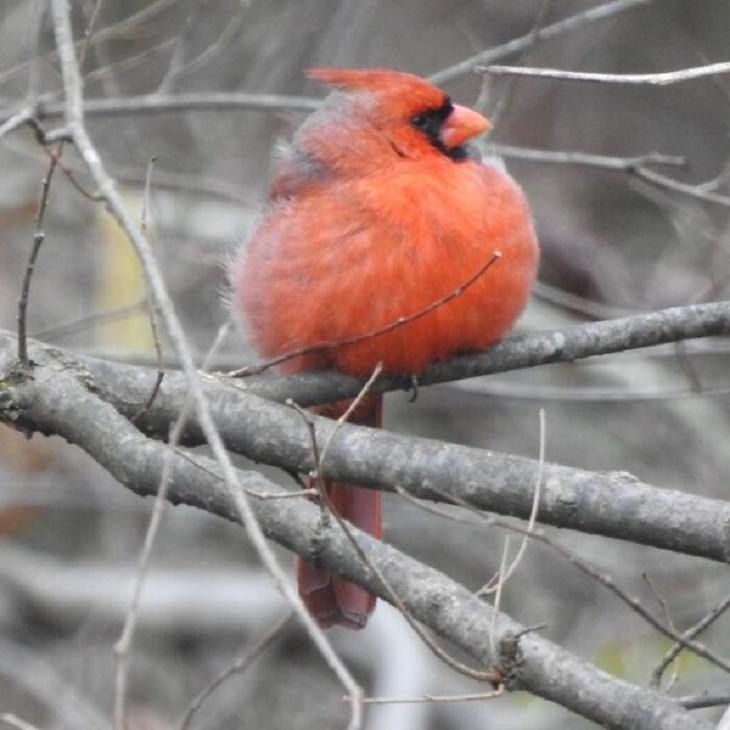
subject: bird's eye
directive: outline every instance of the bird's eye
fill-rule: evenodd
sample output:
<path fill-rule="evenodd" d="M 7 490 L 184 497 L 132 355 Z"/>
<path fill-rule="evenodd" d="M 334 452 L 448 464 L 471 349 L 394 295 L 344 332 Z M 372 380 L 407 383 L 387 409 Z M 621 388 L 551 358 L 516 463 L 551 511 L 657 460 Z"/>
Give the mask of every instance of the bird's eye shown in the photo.
<path fill-rule="evenodd" d="M 412 117 L 410 121 L 413 126 L 428 135 L 436 145 L 439 132 L 444 122 L 453 110 L 453 106 L 447 97 L 439 107 L 428 109 Z"/>

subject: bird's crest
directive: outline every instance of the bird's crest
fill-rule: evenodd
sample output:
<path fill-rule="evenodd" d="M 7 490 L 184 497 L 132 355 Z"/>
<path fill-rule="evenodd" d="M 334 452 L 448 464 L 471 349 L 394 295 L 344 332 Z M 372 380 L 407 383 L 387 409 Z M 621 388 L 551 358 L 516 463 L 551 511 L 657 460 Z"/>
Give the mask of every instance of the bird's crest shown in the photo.
<path fill-rule="evenodd" d="M 400 91 L 407 88 L 437 90 L 426 81 L 412 74 L 388 69 L 352 69 L 321 67 L 307 69 L 306 74 L 309 78 L 345 91 Z"/>

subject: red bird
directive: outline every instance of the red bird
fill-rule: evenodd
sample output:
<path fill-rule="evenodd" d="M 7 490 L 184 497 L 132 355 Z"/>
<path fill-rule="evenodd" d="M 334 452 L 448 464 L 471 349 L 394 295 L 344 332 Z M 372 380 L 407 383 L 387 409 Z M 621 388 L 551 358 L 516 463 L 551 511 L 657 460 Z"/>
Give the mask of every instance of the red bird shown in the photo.
<path fill-rule="evenodd" d="M 415 75 L 385 69 L 357 70 L 319 68 L 308 71 L 309 76 L 337 88 L 301 126 L 279 165 L 262 218 L 232 269 L 236 306 L 247 323 L 255 346 L 267 358 L 326 343 L 332 346 L 290 360 L 281 369 L 287 372 L 326 368 L 366 377 L 381 361 L 386 373 L 420 374 L 430 364 L 458 353 L 483 349 L 504 336 L 522 312 L 535 278 L 539 254 L 529 209 L 522 192 L 497 161 L 476 161 L 464 143 L 489 128 L 489 121 L 475 111 L 452 103 L 443 91 Z M 320 624 L 362 628 L 375 607 L 375 597 L 361 588 L 300 559 L 298 573 L 300 595 Z M 334 507 L 345 519 L 378 538 L 382 535 L 380 492 L 329 480 L 326 487 Z M 381 423 L 381 396 L 367 396 L 351 421 L 376 427 Z M 408 319 L 455 291 L 483 268 L 496 251 L 502 256 L 463 292 L 420 317 Z M 340 402 L 319 411 L 336 419 L 349 403 Z M 351 339 L 385 328 L 404 317 L 405 324 L 355 342 Z"/>

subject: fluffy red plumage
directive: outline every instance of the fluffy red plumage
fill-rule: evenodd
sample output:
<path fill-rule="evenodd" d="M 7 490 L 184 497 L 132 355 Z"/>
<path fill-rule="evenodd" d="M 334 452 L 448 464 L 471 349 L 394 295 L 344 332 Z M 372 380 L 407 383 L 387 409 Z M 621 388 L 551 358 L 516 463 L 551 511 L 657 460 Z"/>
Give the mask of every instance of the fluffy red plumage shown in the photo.
<path fill-rule="evenodd" d="M 334 343 L 383 328 L 402 317 L 409 318 L 461 286 L 499 250 L 501 258 L 461 294 L 422 316 L 383 334 L 294 358 L 283 365 L 286 372 L 331 367 L 355 375 L 367 375 L 382 361 L 385 372 L 420 374 L 429 364 L 457 353 L 482 349 L 504 337 L 524 308 L 537 271 L 538 249 L 527 204 L 519 188 L 498 163 L 472 160 L 463 143 L 488 128 L 488 121 L 468 108 L 452 105 L 445 93 L 417 76 L 389 70 L 312 69 L 309 76 L 338 88 L 299 129 L 275 176 L 263 217 L 233 268 L 236 307 L 242 312 L 258 350 L 267 358 L 323 343 Z M 364 591 L 305 562 L 299 568 L 300 594 L 322 625 L 364 626 L 375 600 Z M 339 512 L 373 534 L 380 535 L 379 493 L 336 483 L 327 487 Z M 380 425 L 380 399 L 372 396 L 356 417 L 357 422 Z M 341 403 L 327 412 L 334 417 L 343 411 Z"/>

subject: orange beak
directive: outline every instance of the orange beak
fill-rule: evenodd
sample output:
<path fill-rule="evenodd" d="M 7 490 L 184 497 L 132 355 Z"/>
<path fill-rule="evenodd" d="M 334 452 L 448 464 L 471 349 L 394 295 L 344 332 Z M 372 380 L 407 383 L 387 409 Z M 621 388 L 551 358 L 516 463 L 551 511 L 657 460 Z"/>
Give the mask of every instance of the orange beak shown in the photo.
<path fill-rule="evenodd" d="M 447 118 L 441 128 L 440 138 L 445 147 L 449 149 L 456 147 L 474 137 L 487 131 L 491 128 L 491 124 L 484 116 L 473 110 L 459 105 L 454 105 L 453 110 Z"/>

